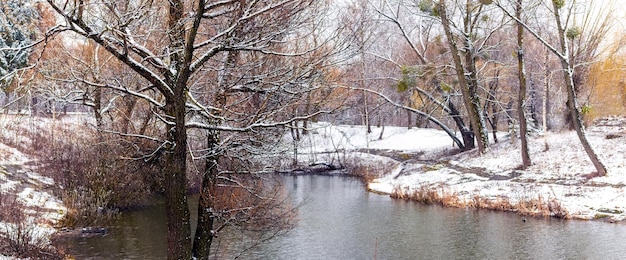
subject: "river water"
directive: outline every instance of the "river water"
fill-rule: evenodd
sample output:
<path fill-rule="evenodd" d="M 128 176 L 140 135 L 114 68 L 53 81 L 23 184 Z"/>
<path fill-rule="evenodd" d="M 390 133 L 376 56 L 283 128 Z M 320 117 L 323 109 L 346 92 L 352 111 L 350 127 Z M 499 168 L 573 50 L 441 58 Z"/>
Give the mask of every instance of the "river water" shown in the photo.
<path fill-rule="evenodd" d="M 524 218 L 514 214 L 482 210 L 447 208 L 392 199 L 387 196 L 366 192 L 362 183 L 354 178 L 307 175 L 303 176 L 282 176 L 285 186 L 289 190 L 295 204 L 300 205 L 298 226 L 285 235 L 247 251 L 238 257 L 242 259 L 567 259 L 619 259 L 626 256 L 626 247 L 622 246 L 626 238 L 626 225 L 587 221 Z M 164 213 L 162 204 L 146 209 L 127 213 L 111 227 L 108 235 L 76 238 L 68 242 L 68 251 L 79 259 L 163 259 L 166 252 Z M 234 258 L 233 250 L 222 250 L 219 259 Z M 219 248 L 235 242 L 226 240 L 233 236 L 225 235 Z"/>

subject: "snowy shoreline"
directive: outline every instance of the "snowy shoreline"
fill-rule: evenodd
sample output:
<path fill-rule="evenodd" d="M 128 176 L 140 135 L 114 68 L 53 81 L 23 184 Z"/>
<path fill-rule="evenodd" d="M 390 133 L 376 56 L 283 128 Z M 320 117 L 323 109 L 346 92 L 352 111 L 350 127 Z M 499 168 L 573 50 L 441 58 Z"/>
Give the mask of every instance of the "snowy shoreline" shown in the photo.
<path fill-rule="evenodd" d="M 521 163 L 519 146 L 504 133 L 499 134 L 500 141 L 491 145 L 486 154 L 480 155 L 475 151 L 458 153 L 448 135 L 442 131 L 431 129 L 396 127 L 374 127 L 368 135 L 364 126 L 334 125 L 327 123 L 315 123 L 309 133 L 302 136 L 295 146 L 292 138 L 288 133 L 276 148 L 285 152 L 281 160 L 285 169 L 290 169 L 293 162 L 288 153 L 294 152 L 300 165 L 334 166 L 338 165 L 357 166 L 359 170 L 377 178 L 368 179 L 368 189 L 373 192 L 388 194 L 400 192 L 409 195 L 414 192 L 432 191 L 442 196 L 454 197 L 457 206 L 467 206 L 477 199 L 484 201 L 506 201 L 512 204 L 534 200 L 555 202 L 567 212 L 566 218 L 602 220 L 612 222 L 626 221 L 626 118 L 610 118 L 591 127 L 587 131 L 590 142 L 610 170 L 608 176 L 589 178 L 594 168 L 587 158 L 574 132 L 547 133 L 542 135 L 533 135 L 529 140 L 530 153 L 533 164 L 525 170 L 518 169 Z M 28 218 L 23 223 L 33 228 L 34 233 L 47 237 L 56 232 L 54 225 L 68 211 L 59 200 L 50 194 L 48 187 L 55 185 L 51 179 L 37 174 L 33 165 L 37 163 L 13 147 L 0 143 L 0 189 L 3 193 L 14 194 L 25 207 Z M 0 221 L 0 232 L 7 234 L 17 227 L 12 223 Z M 17 140 L 28 139 L 16 132 L 10 135 Z M 264 158 L 272 170 L 275 162 Z M 45 120 L 41 122 L 28 122 L 28 124 L 45 124 Z M 5 125 L 15 122 L 7 118 Z M 297 146 L 297 153 L 292 150 Z"/>
<path fill-rule="evenodd" d="M 55 184 L 51 178 L 39 175 L 29 165 L 35 164 L 27 156 L 16 149 L 0 143 L 0 196 L 3 200 L 0 205 L 5 212 L 4 218 L 0 220 L 0 234 L 13 241 L 12 243 L 28 243 L 22 246 L 29 245 L 47 247 L 51 242 L 51 237 L 58 231 L 55 226 L 63 217 L 68 210 L 59 199 L 52 194 L 51 189 Z M 20 241 L 23 237 L 31 239 L 28 241 Z"/>
<path fill-rule="evenodd" d="M 559 217 L 590 220 L 594 219 L 612 222 L 620 222 L 626 220 L 626 120 L 622 118 L 612 118 L 600 122 L 587 130 L 588 138 L 609 169 L 608 176 L 589 178 L 595 169 L 586 156 L 574 132 L 569 131 L 532 136 L 529 141 L 530 153 L 533 164 L 525 170 L 518 169 L 521 164 L 519 145 L 503 134 L 498 143 L 493 143 L 485 155 L 478 155 L 474 150 L 451 155 L 451 141 L 445 133 L 432 129 L 409 129 L 397 127 L 385 127 L 382 139 L 378 139 L 382 128 L 373 128 L 373 132 L 367 135 L 364 126 L 335 126 L 318 122 L 314 131 L 299 142 L 298 148 L 303 155 L 298 159 L 302 163 L 325 161 L 329 163 L 347 162 L 364 164 L 381 176 L 368 182 L 368 191 L 391 195 L 394 191 L 407 194 L 422 190 L 432 190 L 442 196 L 454 197 L 460 206 L 477 199 L 484 201 L 505 201 L 512 204 L 530 201 L 542 201 L 556 204 L 568 214 Z"/>

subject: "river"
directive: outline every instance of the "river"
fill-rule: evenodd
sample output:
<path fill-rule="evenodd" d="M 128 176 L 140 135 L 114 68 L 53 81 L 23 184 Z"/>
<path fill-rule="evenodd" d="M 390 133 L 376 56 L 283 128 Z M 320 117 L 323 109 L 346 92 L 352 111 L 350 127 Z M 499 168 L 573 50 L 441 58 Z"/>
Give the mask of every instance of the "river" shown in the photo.
<path fill-rule="evenodd" d="M 591 221 L 525 218 L 515 214 L 482 210 L 447 208 L 392 199 L 387 196 L 366 192 L 362 183 L 354 178 L 306 175 L 302 176 L 282 176 L 285 186 L 289 190 L 295 204 L 300 205 L 298 226 L 288 233 L 241 255 L 241 259 L 566 259 L 617 259 L 626 255 L 626 247 L 622 246 L 626 238 L 626 225 Z M 108 235 L 76 238 L 68 242 L 68 251 L 79 259 L 163 259 L 166 252 L 164 213 L 162 204 L 149 208 L 126 213 L 110 229 Z M 235 257 L 230 252 L 226 255 L 220 254 L 220 259 Z M 221 239 L 229 240 L 227 235 Z"/>

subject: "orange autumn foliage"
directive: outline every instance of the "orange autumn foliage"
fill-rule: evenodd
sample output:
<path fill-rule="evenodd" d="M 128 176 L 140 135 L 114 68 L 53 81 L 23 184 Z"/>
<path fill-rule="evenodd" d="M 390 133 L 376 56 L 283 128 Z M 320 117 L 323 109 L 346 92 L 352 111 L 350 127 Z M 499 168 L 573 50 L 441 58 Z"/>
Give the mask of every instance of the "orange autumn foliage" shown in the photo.
<path fill-rule="evenodd" d="M 589 79 L 588 83 L 591 87 L 591 94 L 589 100 L 590 109 L 584 118 L 588 123 L 598 118 L 611 115 L 626 115 L 626 54 L 620 55 L 614 55 L 601 62 L 594 64 L 591 68 L 589 74 Z"/>

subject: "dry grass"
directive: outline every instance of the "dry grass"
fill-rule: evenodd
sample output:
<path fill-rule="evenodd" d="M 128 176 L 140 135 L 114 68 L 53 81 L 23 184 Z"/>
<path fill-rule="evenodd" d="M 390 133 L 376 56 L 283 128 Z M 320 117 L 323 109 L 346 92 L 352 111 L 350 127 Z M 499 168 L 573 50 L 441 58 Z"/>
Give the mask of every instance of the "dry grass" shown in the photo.
<path fill-rule="evenodd" d="M 352 176 L 358 177 L 366 183 L 370 182 L 377 178 L 379 178 L 386 174 L 388 170 L 394 167 L 394 163 L 393 162 L 373 164 L 369 164 L 363 163 L 358 158 L 354 158 L 346 161 L 346 168 L 349 169 L 349 174 Z"/>
<path fill-rule="evenodd" d="M 477 194 L 471 195 L 469 199 L 454 192 L 452 192 L 442 185 L 432 187 L 423 186 L 415 190 L 410 190 L 406 188 L 395 187 L 390 197 L 394 198 L 410 200 L 427 204 L 436 204 L 451 207 L 486 209 L 499 211 L 514 212 L 524 216 L 541 217 L 569 218 L 571 217 L 567 211 L 555 198 L 545 199 L 541 196 L 521 200 L 514 202 L 508 197 L 487 198 Z"/>

